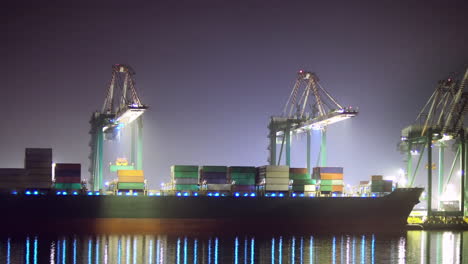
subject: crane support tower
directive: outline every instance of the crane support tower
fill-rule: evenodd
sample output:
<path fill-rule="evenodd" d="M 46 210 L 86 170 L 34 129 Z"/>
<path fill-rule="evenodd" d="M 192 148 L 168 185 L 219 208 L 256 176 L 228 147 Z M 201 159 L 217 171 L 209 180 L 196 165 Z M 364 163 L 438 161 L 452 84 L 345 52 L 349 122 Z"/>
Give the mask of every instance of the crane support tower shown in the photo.
<path fill-rule="evenodd" d="M 307 133 L 307 163 L 308 173 L 311 174 L 311 167 L 310 163 L 311 155 L 311 139 L 310 130 L 321 130 L 320 159 L 319 166 L 326 166 L 326 129 L 328 125 L 348 119 L 358 114 L 358 108 L 344 107 L 340 104 L 320 85 L 319 80 L 315 73 L 306 71 L 300 70 L 290 95 L 285 105 L 281 116 L 271 117 L 268 127 L 269 129 L 269 164 L 278 166 L 281 162 L 282 151 L 285 147 L 285 164 L 289 166 L 291 162 L 290 157 L 291 133 L 299 134 L 302 133 Z M 281 145 L 277 161 L 277 144 Z"/>
<path fill-rule="evenodd" d="M 119 132 L 122 128 L 131 126 L 132 139 L 131 148 L 131 159 L 135 164 L 137 170 L 142 170 L 142 131 L 143 127 L 142 114 L 149 108 L 142 104 L 135 88 L 135 83 L 133 77 L 135 73 L 130 66 L 122 64 L 112 65 L 112 75 L 110 83 L 107 90 L 107 94 L 102 109 L 93 113 L 90 120 L 91 128 L 90 132 L 91 136 L 90 146 L 91 148 L 90 160 L 91 188 L 95 191 L 103 189 L 103 164 L 104 140 L 116 140 L 119 135 Z"/>
<path fill-rule="evenodd" d="M 468 111 L 468 93 L 464 89 L 468 81 L 468 68 L 459 80 L 452 76 L 440 81 L 431 96 L 418 115 L 414 123 L 403 129 L 399 146 L 400 151 L 406 156 L 406 169 L 405 173 L 407 186 L 413 186 L 419 169 L 427 170 L 427 202 L 428 218 L 432 219 L 442 214 L 447 215 L 443 205 L 456 190 L 447 190 L 455 169 L 459 169 L 460 177 L 460 198 L 459 212 L 450 212 L 459 216 L 465 215 L 466 202 L 465 195 L 466 189 L 465 182 L 466 164 L 467 156 L 466 149 L 467 129 L 464 125 L 464 120 Z M 447 161 L 445 157 L 447 150 L 454 152 L 453 159 L 449 170 L 446 170 L 445 164 Z M 434 162 L 432 153 L 434 149 L 438 149 L 438 160 Z M 433 171 L 437 168 L 437 181 L 433 182 Z M 423 169 L 421 163 L 424 158 L 428 163 Z M 433 185 L 437 186 L 436 196 L 433 195 Z"/>

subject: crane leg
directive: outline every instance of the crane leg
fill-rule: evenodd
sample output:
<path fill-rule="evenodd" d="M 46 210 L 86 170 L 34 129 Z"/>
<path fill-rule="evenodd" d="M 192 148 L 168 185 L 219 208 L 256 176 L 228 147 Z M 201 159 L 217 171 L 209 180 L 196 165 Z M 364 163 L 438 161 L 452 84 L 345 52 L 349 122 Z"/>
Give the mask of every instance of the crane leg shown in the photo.
<path fill-rule="evenodd" d="M 285 131 L 286 143 L 286 165 L 289 166 L 290 166 L 291 162 L 290 156 L 291 144 L 291 133 L 289 128 Z"/>
<path fill-rule="evenodd" d="M 143 170 L 143 119 L 141 115 L 136 121 L 138 122 L 135 125 L 139 126 L 137 128 L 137 143 L 136 164 L 136 169 L 139 170 Z"/>
<path fill-rule="evenodd" d="M 444 143 L 441 143 L 439 147 L 439 151 L 438 172 L 438 198 L 439 202 L 437 207 L 438 207 L 440 211 L 440 199 L 442 195 L 443 191 L 444 173 L 444 153 L 445 147 Z"/>
<path fill-rule="evenodd" d="M 306 159 L 307 168 L 307 172 L 310 177 L 311 174 L 311 161 L 310 163 L 311 155 L 311 134 L 309 129 L 307 132 L 307 155 Z"/>
<path fill-rule="evenodd" d="M 409 141 L 407 157 L 408 161 L 407 160 L 407 165 L 406 180 L 407 178 L 406 186 L 402 186 L 405 187 L 410 186 L 410 185 L 412 182 L 412 171 L 413 159 L 411 153 L 411 149 L 412 145 Z"/>
<path fill-rule="evenodd" d="M 270 157 L 269 161 L 270 165 L 276 165 L 276 146 L 277 148 L 276 140 L 276 131 L 272 131 L 269 137 L 270 141 Z"/>
<path fill-rule="evenodd" d="M 428 160 L 427 179 L 428 188 L 427 209 L 427 213 L 428 217 L 432 217 L 432 150 L 431 146 L 432 142 L 432 132 L 430 128 L 427 135 L 427 156 Z"/>
<path fill-rule="evenodd" d="M 103 147 L 104 135 L 102 131 L 98 131 L 97 134 L 97 158 L 95 175 L 94 184 L 94 191 L 98 191 L 102 188 L 103 172 Z"/>
<path fill-rule="evenodd" d="M 325 167 L 327 163 L 327 149 L 326 134 L 326 130 L 325 128 L 321 130 L 321 139 L 320 156 L 320 165 L 321 167 Z"/>

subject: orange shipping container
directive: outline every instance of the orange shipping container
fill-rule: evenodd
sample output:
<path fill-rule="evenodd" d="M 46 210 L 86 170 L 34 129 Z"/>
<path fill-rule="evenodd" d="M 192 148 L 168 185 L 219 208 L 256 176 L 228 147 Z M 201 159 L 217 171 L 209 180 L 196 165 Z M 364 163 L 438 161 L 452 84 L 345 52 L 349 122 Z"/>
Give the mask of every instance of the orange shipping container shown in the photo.
<path fill-rule="evenodd" d="M 119 178 L 118 176 L 118 181 L 122 183 L 133 182 L 140 182 L 138 183 L 144 182 L 144 176 L 120 176 Z"/>
<path fill-rule="evenodd" d="M 332 188 L 332 192 L 343 192 L 343 186 L 341 185 L 333 185 Z"/>
<path fill-rule="evenodd" d="M 320 175 L 320 179 L 325 180 L 343 180 L 343 174 L 335 173 L 321 173 Z"/>
<path fill-rule="evenodd" d="M 308 172 L 307 173 L 307 168 L 290 168 L 289 171 L 290 173 L 301 174 L 307 174 Z"/>
<path fill-rule="evenodd" d="M 117 171 L 118 177 L 127 176 L 135 177 L 133 176 L 139 176 L 144 177 L 143 170 L 119 170 Z"/>

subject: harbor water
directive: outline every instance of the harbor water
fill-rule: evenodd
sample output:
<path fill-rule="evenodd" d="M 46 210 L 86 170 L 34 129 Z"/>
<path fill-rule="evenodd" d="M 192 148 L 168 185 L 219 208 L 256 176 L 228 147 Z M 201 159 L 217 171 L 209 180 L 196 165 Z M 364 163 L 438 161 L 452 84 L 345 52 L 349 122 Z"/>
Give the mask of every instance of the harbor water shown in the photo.
<path fill-rule="evenodd" d="M 400 233 L 330 234 L 276 235 L 272 236 L 244 235 L 181 235 L 177 236 L 146 234 L 52 235 L 31 234 L 23 235 L 1 235 L 0 240 L 0 263 L 123 263 L 214 263 L 340 263 L 468 263 L 468 232 L 450 231 L 407 231 Z"/>

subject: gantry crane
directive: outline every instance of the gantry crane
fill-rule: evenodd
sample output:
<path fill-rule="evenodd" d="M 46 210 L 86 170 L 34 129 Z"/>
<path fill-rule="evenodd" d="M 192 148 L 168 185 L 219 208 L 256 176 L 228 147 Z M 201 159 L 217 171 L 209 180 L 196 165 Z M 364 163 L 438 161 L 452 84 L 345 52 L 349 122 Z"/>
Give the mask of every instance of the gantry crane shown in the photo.
<path fill-rule="evenodd" d="M 461 212 L 463 212 L 465 207 L 465 190 L 466 148 L 466 137 L 467 133 L 464 124 L 464 120 L 468 111 L 468 93 L 463 91 L 468 79 L 468 68 L 460 81 L 457 81 L 452 77 L 439 81 L 435 90 L 418 115 L 414 124 L 403 129 L 401 139 L 399 146 L 401 151 L 406 154 L 407 170 L 406 168 L 407 186 L 413 186 L 420 164 L 425 152 L 427 152 L 427 167 L 428 200 L 428 216 L 432 216 L 434 212 L 432 209 L 432 171 L 435 167 L 432 162 L 432 149 L 437 146 L 439 151 L 438 170 L 438 198 L 440 199 L 445 192 L 447 185 L 451 178 L 455 167 L 458 162 L 461 174 Z M 450 143 L 456 152 L 448 177 L 445 177 L 445 150 Z M 414 170 L 413 168 L 413 156 L 419 156 Z M 440 204 L 436 207 L 440 208 Z"/>
<path fill-rule="evenodd" d="M 91 136 L 90 147 L 91 147 L 90 162 L 90 170 L 91 177 L 90 182 L 94 191 L 100 191 L 103 187 L 103 149 L 104 140 L 116 140 L 119 135 L 119 131 L 125 127 L 131 127 L 132 136 L 131 149 L 131 160 L 135 163 L 135 167 L 138 171 L 142 169 L 142 132 L 143 124 L 141 115 L 149 108 L 142 104 L 135 88 L 135 83 L 133 77 L 135 73 L 130 66 L 122 64 L 112 65 L 112 75 L 105 100 L 102 109 L 93 113 L 90 120 L 91 128 L 90 132 Z"/>
<path fill-rule="evenodd" d="M 319 166 L 326 166 L 326 129 L 328 125 L 356 116 L 358 112 L 356 108 L 348 107 L 344 107 L 340 104 L 320 85 L 319 80 L 315 73 L 300 70 L 290 95 L 286 103 L 281 116 L 277 117 L 271 117 L 269 125 L 269 163 L 272 165 L 280 165 L 283 148 L 285 148 L 286 165 L 290 165 L 290 157 L 291 133 L 307 133 L 307 163 L 308 173 L 311 174 L 311 167 L 310 163 L 311 155 L 311 145 L 310 130 L 320 130 L 321 134 L 320 157 Z M 281 145 L 278 161 L 277 160 L 276 148 L 278 143 Z"/>

